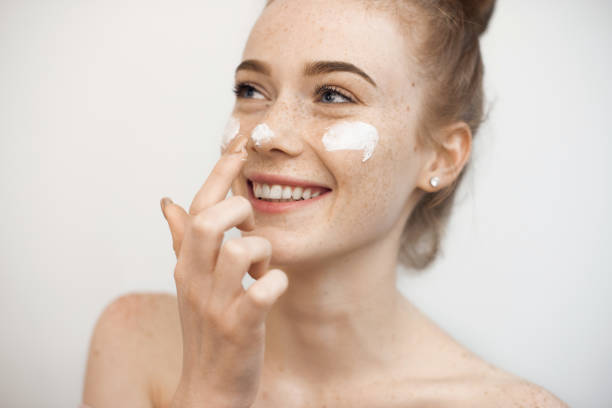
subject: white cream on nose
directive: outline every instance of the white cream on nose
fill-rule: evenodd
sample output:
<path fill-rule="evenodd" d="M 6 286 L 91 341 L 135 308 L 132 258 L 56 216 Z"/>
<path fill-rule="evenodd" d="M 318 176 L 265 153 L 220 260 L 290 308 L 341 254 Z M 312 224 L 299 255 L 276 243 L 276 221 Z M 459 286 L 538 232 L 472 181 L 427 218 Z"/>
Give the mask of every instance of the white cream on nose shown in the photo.
<path fill-rule="evenodd" d="M 257 147 L 262 145 L 260 144 L 270 141 L 274 136 L 274 132 L 270 129 L 268 125 L 264 123 L 260 123 L 253 130 L 251 134 L 251 138 Z"/>
<path fill-rule="evenodd" d="M 341 122 L 329 128 L 322 138 L 323 145 L 327 151 L 344 150 L 363 150 L 363 154 L 362 163 L 370 158 L 379 140 L 377 128 L 365 122 L 355 121 L 357 122 Z"/>
<path fill-rule="evenodd" d="M 235 117 L 231 116 L 226 124 L 223 134 L 221 144 L 222 150 L 225 150 L 234 138 L 238 135 L 240 128 L 240 124 L 239 120 Z"/>

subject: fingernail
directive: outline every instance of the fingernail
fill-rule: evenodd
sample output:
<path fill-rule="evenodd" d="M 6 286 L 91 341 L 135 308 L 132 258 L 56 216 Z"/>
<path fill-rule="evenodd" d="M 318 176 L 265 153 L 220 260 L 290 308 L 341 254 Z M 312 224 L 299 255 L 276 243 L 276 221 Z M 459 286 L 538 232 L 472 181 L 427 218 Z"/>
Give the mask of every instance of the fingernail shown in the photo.
<path fill-rule="evenodd" d="M 241 154 L 246 153 L 246 143 L 249 141 L 245 138 L 244 138 L 236 145 L 232 151 L 233 154 Z"/>
<path fill-rule="evenodd" d="M 160 201 L 160 205 L 163 213 L 165 217 L 165 207 L 169 204 L 174 202 L 170 199 L 171 198 L 166 197 L 163 197 Z"/>

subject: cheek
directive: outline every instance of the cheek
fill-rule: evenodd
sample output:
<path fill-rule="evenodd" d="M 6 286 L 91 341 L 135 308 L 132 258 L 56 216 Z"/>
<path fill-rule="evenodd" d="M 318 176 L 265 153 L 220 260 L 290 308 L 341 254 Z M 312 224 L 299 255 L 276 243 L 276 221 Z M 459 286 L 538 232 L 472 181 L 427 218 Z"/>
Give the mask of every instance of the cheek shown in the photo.
<path fill-rule="evenodd" d="M 364 162 L 370 159 L 375 150 L 379 140 L 378 129 L 369 123 L 357 121 L 358 122 L 341 122 L 328 128 L 322 138 L 323 145 L 326 151 L 349 150 L 355 150 L 363 152 L 361 161 Z"/>
<path fill-rule="evenodd" d="M 401 200 L 395 187 L 398 177 L 394 165 L 389 159 L 389 154 L 380 146 L 375 155 L 367 162 L 362 162 L 352 154 L 348 152 L 336 152 L 334 164 L 338 187 L 338 198 L 340 202 L 335 215 L 342 223 L 372 227 L 371 224 L 381 222 L 381 218 L 393 217 L 396 212 Z"/>
<path fill-rule="evenodd" d="M 329 151 L 327 155 L 330 168 L 337 178 L 338 188 L 338 202 L 334 209 L 334 217 L 338 222 L 338 228 L 349 228 L 351 234 L 360 234 L 364 237 L 386 232 L 398 221 L 410 192 L 414 187 L 415 169 L 408 163 L 415 158 L 409 153 L 410 147 L 407 141 L 399 139 L 397 131 L 393 136 L 382 132 L 371 157 L 364 162 L 360 151 L 345 150 L 341 151 Z"/>

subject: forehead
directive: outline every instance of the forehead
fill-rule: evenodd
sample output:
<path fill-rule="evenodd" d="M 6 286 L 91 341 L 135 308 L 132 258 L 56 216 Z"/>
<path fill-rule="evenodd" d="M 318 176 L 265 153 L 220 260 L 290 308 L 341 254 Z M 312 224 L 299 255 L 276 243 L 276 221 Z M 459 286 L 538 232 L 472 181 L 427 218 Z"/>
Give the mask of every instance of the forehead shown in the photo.
<path fill-rule="evenodd" d="M 319 60 L 349 62 L 365 71 L 380 87 L 384 88 L 395 81 L 406 81 L 411 77 L 410 59 L 407 53 L 407 37 L 402 34 L 398 21 L 391 13 L 365 6 L 363 1 L 355 0 L 275 0 L 272 4 L 265 8 L 252 30 L 243 53 L 243 60 L 250 59 L 263 60 L 271 65 L 273 76 L 283 78 L 301 74 L 304 63 Z"/>

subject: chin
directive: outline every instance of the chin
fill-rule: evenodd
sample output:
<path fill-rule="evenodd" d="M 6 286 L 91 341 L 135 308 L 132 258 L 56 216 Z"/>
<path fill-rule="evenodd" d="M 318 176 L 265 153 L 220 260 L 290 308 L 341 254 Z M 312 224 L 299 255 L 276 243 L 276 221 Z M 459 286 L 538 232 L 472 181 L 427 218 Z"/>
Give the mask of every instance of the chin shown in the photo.
<path fill-rule="evenodd" d="M 334 255 L 330 252 L 329 241 L 315 236 L 317 234 L 306 233 L 303 231 L 294 232 L 272 227 L 259 227 L 252 231 L 242 233 L 243 236 L 259 236 L 265 238 L 271 243 L 272 249 L 271 267 L 277 267 L 281 269 L 284 267 L 297 267 L 317 264 L 327 257 Z"/>

